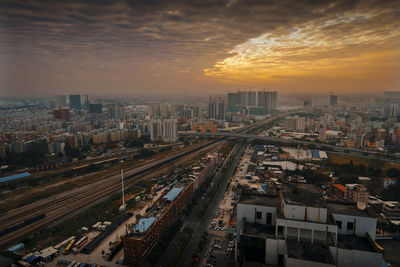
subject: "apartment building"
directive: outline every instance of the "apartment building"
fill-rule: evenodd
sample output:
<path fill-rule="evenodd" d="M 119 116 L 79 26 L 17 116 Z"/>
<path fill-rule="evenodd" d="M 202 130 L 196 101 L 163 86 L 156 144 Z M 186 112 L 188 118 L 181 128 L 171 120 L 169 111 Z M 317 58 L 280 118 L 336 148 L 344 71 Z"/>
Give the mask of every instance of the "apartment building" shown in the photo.
<path fill-rule="evenodd" d="M 369 192 L 368 191 L 365 185 L 359 184 L 346 184 L 345 187 L 345 199 L 357 203 L 368 203 Z"/>
<path fill-rule="evenodd" d="M 179 218 L 180 214 L 185 210 L 193 195 L 201 185 L 210 175 L 221 161 L 220 154 L 212 153 L 203 158 L 197 167 L 193 168 L 193 172 L 186 177 L 182 179 L 172 187 L 168 193 L 158 200 L 146 214 L 143 218 L 142 218 L 132 227 L 127 227 L 127 236 L 123 239 L 124 255 L 124 264 L 132 266 L 142 266 L 151 251 L 160 239 L 164 231 Z"/>

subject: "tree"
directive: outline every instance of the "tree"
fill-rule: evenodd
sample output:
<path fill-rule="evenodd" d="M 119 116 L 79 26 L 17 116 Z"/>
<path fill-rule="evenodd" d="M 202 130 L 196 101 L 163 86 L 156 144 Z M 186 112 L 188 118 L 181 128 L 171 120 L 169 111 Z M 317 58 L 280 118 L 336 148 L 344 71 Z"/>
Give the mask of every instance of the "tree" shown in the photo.
<path fill-rule="evenodd" d="M 357 183 L 358 182 L 358 178 L 357 175 L 351 174 L 347 174 L 347 173 L 345 174 L 341 174 L 339 177 L 339 182 L 344 185 L 347 184 Z"/>

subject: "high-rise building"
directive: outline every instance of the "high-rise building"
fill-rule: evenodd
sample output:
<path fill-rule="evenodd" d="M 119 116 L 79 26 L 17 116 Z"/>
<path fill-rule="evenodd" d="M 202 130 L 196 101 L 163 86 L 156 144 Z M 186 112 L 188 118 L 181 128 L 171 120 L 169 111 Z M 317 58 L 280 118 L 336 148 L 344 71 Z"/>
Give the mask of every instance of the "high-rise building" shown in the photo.
<path fill-rule="evenodd" d="M 332 95 L 331 93 L 330 98 L 330 105 L 332 106 L 336 106 L 337 104 L 337 96 L 336 95 Z"/>
<path fill-rule="evenodd" d="M 53 112 L 54 119 L 58 119 L 68 121 L 70 120 L 70 110 L 69 108 L 65 108 L 59 107 L 58 109 L 54 109 Z"/>
<path fill-rule="evenodd" d="M 67 104 L 66 100 L 66 96 L 64 95 L 56 95 L 55 97 L 55 101 L 56 107 L 65 107 Z"/>
<path fill-rule="evenodd" d="M 149 106 L 149 114 L 150 116 L 155 118 L 157 117 L 161 117 L 161 107 L 160 103 L 151 103 Z"/>
<path fill-rule="evenodd" d="M 208 114 L 208 118 L 211 119 L 216 119 L 217 117 L 217 104 L 215 100 L 210 96 L 209 103 Z"/>
<path fill-rule="evenodd" d="M 303 117 L 293 116 L 295 117 L 285 117 L 285 128 L 292 130 L 295 130 L 304 131 L 305 127 L 305 118 Z"/>
<path fill-rule="evenodd" d="M 218 103 L 218 119 L 221 120 L 225 120 L 226 118 L 226 107 L 225 102 L 223 99 L 222 101 Z"/>
<path fill-rule="evenodd" d="M 159 140 L 162 138 L 163 134 L 162 123 L 160 119 L 155 119 L 157 120 L 150 120 L 149 125 L 150 138 L 152 142 L 153 141 Z"/>
<path fill-rule="evenodd" d="M 183 110 L 183 117 L 189 120 L 190 118 L 191 120 L 194 116 L 194 114 L 193 109 L 192 109 L 187 108 Z"/>
<path fill-rule="evenodd" d="M 277 91 L 240 91 L 236 93 L 228 93 L 228 112 L 239 112 L 243 108 L 248 108 L 252 114 L 265 114 L 270 113 L 275 111 L 277 107 Z"/>
<path fill-rule="evenodd" d="M 162 133 L 164 142 L 175 142 L 177 139 L 177 132 L 176 121 L 173 119 L 166 119 L 162 121 L 163 126 Z"/>
<path fill-rule="evenodd" d="M 228 104 L 227 111 L 230 112 L 239 112 L 240 110 L 241 105 L 241 101 L 240 94 L 238 93 L 229 93 L 227 94 Z"/>
<path fill-rule="evenodd" d="M 94 114 L 102 114 L 102 104 L 89 104 L 89 113 Z"/>
<path fill-rule="evenodd" d="M 70 108 L 73 109 L 80 110 L 81 108 L 81 96 L 79 95 L 70 95 Z"/>
<path fill-rule="evenodd" d="M 312 112 L 312 105 L 311 101 L 304 101 L 303 109 L 304 113 L 309 114 L 313 113 Z"/>
<path fill-rule="evenodd" d="M 87 111 L 89 108 L 90 103 L 88 95 L 84 95 L 84 102 L 83 100 L 84 107 Z"/>

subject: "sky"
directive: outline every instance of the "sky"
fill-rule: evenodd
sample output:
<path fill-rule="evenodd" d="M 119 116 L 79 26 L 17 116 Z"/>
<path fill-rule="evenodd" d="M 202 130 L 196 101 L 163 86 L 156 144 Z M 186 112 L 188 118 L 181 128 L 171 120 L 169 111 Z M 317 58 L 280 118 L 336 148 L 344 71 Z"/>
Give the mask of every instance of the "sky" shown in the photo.
<path fill-rule="evenodd" d="M 196 95 L 219 94 L 241 90 L 276 90 L 280 94 L 310 95 L 315 94 L 381 94 L 386 90 L 400 90 L 400 1 L 378 0 L 374 1 L 274 0 L 205 0 L 163 1 L 145 0 L 141 1 L 125 0 L 118 1 L 104 0 L 68 0 L 64 1 L 2 0 L 0 4 L 0 96 L 47 96 L 76 93 L 107 96 L 164 95 Z"/>

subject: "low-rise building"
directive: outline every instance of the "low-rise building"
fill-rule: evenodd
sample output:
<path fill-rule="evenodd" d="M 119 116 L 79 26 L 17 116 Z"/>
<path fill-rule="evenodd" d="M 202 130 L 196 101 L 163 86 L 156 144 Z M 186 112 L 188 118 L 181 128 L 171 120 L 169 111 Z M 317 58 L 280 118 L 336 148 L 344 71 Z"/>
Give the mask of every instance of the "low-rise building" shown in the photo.
<path fill-rule="evenodd" d="M 346 184 L 345 186 L 346 190 L 345 193 L 345 199 L 356 203 L 360 202 L 365 204 L 368 203 L 368 199 L 369 193 L 367 189 L 364 185 L 358 184 Z"/>

